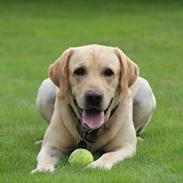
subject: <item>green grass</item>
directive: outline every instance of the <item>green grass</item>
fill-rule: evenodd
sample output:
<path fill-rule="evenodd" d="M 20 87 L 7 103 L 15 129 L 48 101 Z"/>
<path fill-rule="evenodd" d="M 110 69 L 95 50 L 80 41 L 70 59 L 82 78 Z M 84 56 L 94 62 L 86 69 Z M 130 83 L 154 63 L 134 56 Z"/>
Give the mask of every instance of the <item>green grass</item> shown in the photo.
<path fill-rule="evenodd" d="M 182 108 L 183 104 L 183 91 L 182 87 L 183 67 L 183 2 L 179 1 L 155 1 L 152 3 L 145 1 L 103 1 L 96 0 L 91 1 L 87 0 L 65 1 L 16 1 L 11 2 L 9 1 L 0 1 L 0 8 L 0 110 L 0 182 L 4 183 L 33 182 L 72 182 L 76 183 L 85 182 L 89 183 L 98 182 L 123 182 L 154 183 L 158 182 L 162 183 L 183 182 L 183 112 Z M 41 145 L 34 145 L 35 140 L 42 137 L 47 126 L 36 110 L 35 103 L 36 93 L 41 81 L 47 77 L 47 68 L 62 52 L 66 48 L 72 46 L 78 46 L 92 43 L 97 43 L 121 47 L 140 67 L 140 71 L 141 75 L 149 80 L 152 86 L 157 99 L 157 108 L 151 122 L 143 135 L 145 140 L 144 142 L 137 145 L 137 151 L 136 156 L 118 164 L 110 171 L 86 170 L 87 171 L 73 169 L 67 165 L 66 157 L 58 166 L 55 174 L 44 174 L 30 175 L 30 171 L 35 167 L 36 163 L 35 159 Z"/>

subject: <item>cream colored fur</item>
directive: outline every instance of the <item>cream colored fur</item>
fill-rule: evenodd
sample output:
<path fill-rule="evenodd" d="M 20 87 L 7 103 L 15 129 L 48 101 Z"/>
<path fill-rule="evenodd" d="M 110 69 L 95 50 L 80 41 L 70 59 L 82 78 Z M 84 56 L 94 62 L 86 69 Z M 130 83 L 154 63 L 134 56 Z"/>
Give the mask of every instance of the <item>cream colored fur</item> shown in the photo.
<path fill-rule="evenodd" d="M 73 103 L 73 97 L 75 97 L 80 107 L 83 108 L 84 93 L 91 88 L 96 88 L 103 92 L 104 99 L 103 104 L 103 110 L 107 109 L 106 116 L 105 126 L 101 132 L 97 135 L 94 143 L 88 143 L 88 147 L 90 151 L 95 152 L 101 150 L 106 152 L 100 158 L 88 165 L 91 168 L 96 168 L 111 169 L 114 164 L 126 158 L 131 156 L 135 153 L 137 140 L 136 133 L 142 131 L 151 118 L 151 117 L 156 105 L 156 101 L 150 86 L 147 81 L 138 75 L 138 66 L 125 55 L 120 49 L 98 45 L 90 45 L 82 47 L 72 48 L 65 51 L 49 69 L 50 78 L 43 81 L 39 89 L 36 103 L 40 114 L 47 120 L 49 124 L 44 137 L 42 147 L 37 157 L 38 165 L 32 172 L 32 173 L 45 171 L 54 172 L 55 166 L 63 153 L 74 150 L 76 143 L 79 139 L 80 135 L 76 127 L 78 120 L 78 116 L 77 111 Z M 82 65 L 86 67 L 88 72 L 85 77 L 77 78 L 72 74 L 75 68 L 76 68 Z M 102 69 L 110 66 L 114 72 L 113 78 L 106 78 L 101 75 Z M 110 116 L 111 109 L 117 105 L 118 107 L 112 116 Z M 114 99 L 112 105 L 109 109 L 107 108 L 112 98 Z M 72 111 L 69 105 L 73 108 Z"/>

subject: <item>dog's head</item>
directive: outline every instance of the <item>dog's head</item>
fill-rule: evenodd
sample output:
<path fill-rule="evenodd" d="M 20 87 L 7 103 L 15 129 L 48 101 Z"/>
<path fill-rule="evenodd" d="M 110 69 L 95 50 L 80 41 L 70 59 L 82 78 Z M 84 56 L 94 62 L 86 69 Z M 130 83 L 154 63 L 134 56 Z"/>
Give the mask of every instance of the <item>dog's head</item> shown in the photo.
<path fill-rule="evenodd" d="M 89 45 L 84 47 L 71 48 L 67 50 L 57 59 L 55 63 L 50 66 L 49 71 L 49 76 L 54 83 L 60 88 L 60 92 L 62 96 L 70 95 L 72 99 L 71 104 L 81 121 L 86 127 L 93 129 L 98 128 L 104 123 L 105 119 L 105 115 L 107 111 L 112 109 L 111 105 L 113 105 L 115 100 L 123 95 L 127 92 L 129 87 L 134 83 L 137 78 L 138 74 L 138 69 L 137 65 L 132 62 L 119 48 L 116 48 L 98 45 Z"/>

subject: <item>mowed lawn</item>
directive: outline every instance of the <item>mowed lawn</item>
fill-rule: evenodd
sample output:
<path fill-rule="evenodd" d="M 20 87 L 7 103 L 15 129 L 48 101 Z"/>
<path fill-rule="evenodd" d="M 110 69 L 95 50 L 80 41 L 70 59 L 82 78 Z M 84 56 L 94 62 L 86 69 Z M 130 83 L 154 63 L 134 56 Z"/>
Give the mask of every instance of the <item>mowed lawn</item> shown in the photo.
<path fill-rule="evenodd" d="M 153 3 L 146 1 L 108 1 L 102 0 L 50 1 L 15 1 L 8 1 L 0 2 L 0 183 L 7 183 L 32 182 L 77 183 L 84 182 L 91 183 L 98 182 L 109 183 L 113 182 L 164 183 L 183 182 L 183 2 L 179 1 L 156 1 Z M 37 90 L 42 80 L 47 77 L 47 68 L 62 52 L 65 49 L 72 46 L 78 46 L 93 43 L 97 43 L 119 47 L 140 66 L 140 75 L 149 80 L 157 99 L 157 107 L 151 122 L 143 134 L 144 141 L 137 144 L 137 152 L 135 156 L 116 165 L 111 171 L 74 169 L 68 165 L 66 157 L 58 164 L 55 174 L 41 174 L 31 175 L 30 172 L 36 165 L 36 157 L 40 149 L 40 145 L 34 145 L 35 141 L 42 138 L 47 126 L 46 122 L 42 119 L 36 110 L 35 101 Z"/>

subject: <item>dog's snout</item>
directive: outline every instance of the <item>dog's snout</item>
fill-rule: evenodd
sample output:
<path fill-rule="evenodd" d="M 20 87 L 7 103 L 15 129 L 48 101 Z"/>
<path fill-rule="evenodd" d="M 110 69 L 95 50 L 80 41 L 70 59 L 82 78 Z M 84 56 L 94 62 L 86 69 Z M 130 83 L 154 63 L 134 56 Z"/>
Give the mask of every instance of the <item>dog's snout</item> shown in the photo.
<path fill-rule="evenodd" d="M 102 95 L 101 94 L 90 92 L 92 93 L 87 93 L 86 95 L 86 99 L 88 103 L 92 104 L 96 104 L 100 103 L 102 99 Z"/>
<path fill-rule="evenodd" d="M 90 108 L 91 106 L 91 108 L 93 107 L 100 108 L 101 106 L 103 96 L 101 92 L 99 91 L 93 90 L 89 90 L 85 95 L 86 102 L 86 106 Z"/>

